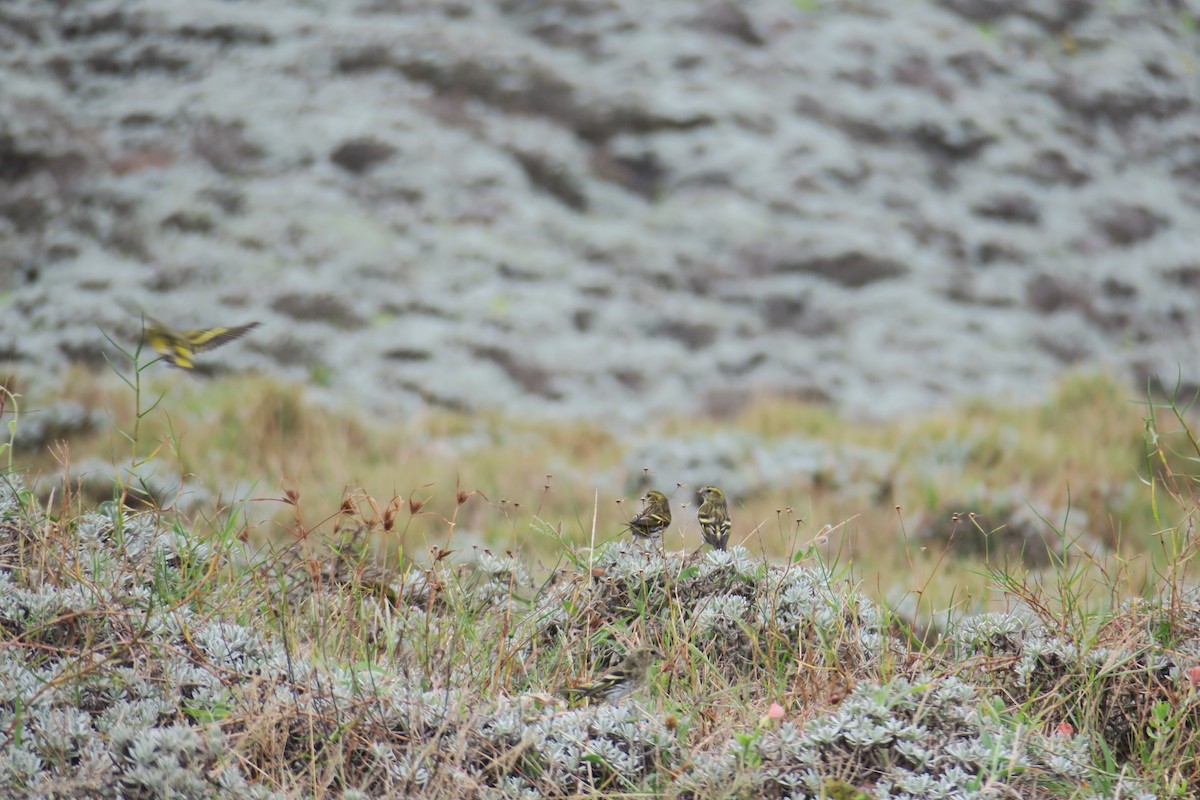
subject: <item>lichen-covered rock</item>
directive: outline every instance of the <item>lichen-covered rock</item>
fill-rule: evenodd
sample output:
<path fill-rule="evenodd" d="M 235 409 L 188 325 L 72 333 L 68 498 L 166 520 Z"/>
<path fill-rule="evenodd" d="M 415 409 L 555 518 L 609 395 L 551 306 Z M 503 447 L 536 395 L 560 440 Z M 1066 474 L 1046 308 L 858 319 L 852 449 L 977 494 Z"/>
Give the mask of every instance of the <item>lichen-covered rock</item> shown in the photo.
<path fill-rule="evenodd" d="M 39 373 L 75 361 L 103 368 L 114 352 L 96 328 L 133 343 L 139 306 L 183 328 L 261 319 L 256 335 L 206 358 L 206 367 L 260 370 L 304 381 L 319 373 L 323 390 L 396 414 L 425 404 L 612 419 L 691 409 L 726 414 L 762 393 L 787 393 L 874 414 L 924 407 L 966 393 L 1036 395 L 1064 366 L 1115 365 L 1141 382 L 1160 373 L 1200 383 L 1180 332 L 1200 324 L 1200 312 L 1175 277 L 1193 268 L 1200 203 L 1193 9 L 1179 3 L 996 2 L 992 0 L 799 4 L 787 0 L 648 4 L 634 0 L 570 4 L 511 2 L 161 3 L 150 0 L 79 4 L 21 0 L 0 9 L 0 293 L 0 360 Z"/>

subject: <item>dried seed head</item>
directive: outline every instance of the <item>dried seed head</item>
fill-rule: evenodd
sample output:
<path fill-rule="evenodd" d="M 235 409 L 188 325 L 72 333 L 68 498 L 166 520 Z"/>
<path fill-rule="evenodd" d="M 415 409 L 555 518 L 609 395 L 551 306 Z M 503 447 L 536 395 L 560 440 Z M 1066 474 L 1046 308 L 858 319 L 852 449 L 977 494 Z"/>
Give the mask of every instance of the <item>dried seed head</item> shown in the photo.
<path fill-rule="evenodd" d="M 400 511 L 400 505 L 402 502 L 400 498 L 394 497 L 383 512 L 383 530 L 391 530 L 396 523 L 396 516 Z"/>

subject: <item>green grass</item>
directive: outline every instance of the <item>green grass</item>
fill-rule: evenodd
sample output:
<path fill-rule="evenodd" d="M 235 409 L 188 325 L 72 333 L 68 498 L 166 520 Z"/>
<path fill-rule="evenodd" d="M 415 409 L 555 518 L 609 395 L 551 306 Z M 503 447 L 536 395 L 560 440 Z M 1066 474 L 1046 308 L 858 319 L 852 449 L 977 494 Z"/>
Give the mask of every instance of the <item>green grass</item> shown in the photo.
<path fill-rule="evenodd" d="M 855 575 L 872 594 L 895 602 L 919 596 L 922 613 L 937 614 L 954 605 L 980 609 L 998 597 L 978 573 L 975 556 L 986 551 L 1018 561 L 1025 539 L 1008 542 L 1020 517 L 1031 540 L 1060 552 L 1059 528 L 1080 548 L 1106 547 L 1102 566 L 1120 569 L 1135 591 L 1149 591 L 1165 563 L 1177 561 L 1167 534 L 1181 522 L 1180 507 L 1143 488 L 1151 470 L 1188 471 L 1187 455 L 1164 451 L 1165 461 L 1146 462 L 1146 404 L 1125 387 L 1100 376 L 1069 377 L 1045 404 L 1012 408 L 981 400 L 880 425 L 841 418 L 831 410 L 790 401 L 763 400 L 728 420 L 682 417 L 649 423 L 622 437 L 595 424 L 531 422 L 491 412 L 464 414 L 430 411 L 395 424 L 303 401 L 296 387 L 254 377 L 202 382 L 184 373 L 159 371 L 143 390 L 146 398 L 164 397 L 161 406 L 138 418 L 127 387 L 78 371 L 52 392 L 23 399 L 32 420 L 42 409 L 73 400 L 112 417 L 112 427 L 72 436 L 59 445 L 18 453 L 16 467 L 38 477 L 93 456 L 112 463 L 149 459 L 219 494 L 206 513 L 219 513 L 223 501 L 253 498 L 238 508 L 254 525 L 252 540 L 282 542 L 303 533 L 329 534 L 344 502 L 370 510 L 398 499 L 401 509 L 390 532 L 372 543 L 389 552 L 424 553 L 435 547 L 454 550 L 482 546 L 519 551 L 537 572 L 556 564 L 564 541 L 577 545 L 616 537 L 636 508 L 640 471 L 633 464 L 631 443 L 679 440 L 703 456 L 711 438 L 730 434 L 746 438 L 734 457 L 745 475 L 756 457 L 782 441 L 810 442 L 827 453 L 815 470 L 756 476 L 752 493 L 730 493 L 734 541 L 770 558 L 786 559 L 816 540 L 825 559 L 853 561 Z M 656 461 L 650 446 L 652 480 L 673 494 L 677 521 L 667 539 L 672 548 L 694 548 L 700 544 L 691 486 L 670 491 L 681 478 Z M 1167 419 L 1162 442 L 1173 447 L 1179 425 Z M 136 448 L 115 431 L 131 431 L 140 429 Z M 705 477 L 721 486 L 725 474 Z M 287 490 L 297 502 L 281 502 Z"/>
<path fill-rule="evenodd" d="M 21 426 L 52 405 L 47 397 L 22 397 L 0 527 L 0 624 L 9 644 L 0 710 L 0 786 L 9 791 L 62 791 L 103 762 L 96 780 L 204 796 L 220 779 L 288 797 L 367 794 L 516 797 L 520 787 L 542 795 L 752 797 L 787 794 L 884 796 L 888 781 L 949 781 L 964 798 L 991 789 L 1027 797 L 1083 797 L 1135 787 L 1180 798 L 1200 790 L 1196 756 L 1200 723 L 1200 612 L 1194 586 L 1197 445 L 1187 408 L 1140 401 L 1108 378 L 1072 376 L 1042 405 L 1011 408 L 980 400 L 921 417 L 869 425 L 794 402 L 764 400 L 728 420 L 683 417 L 650 423 L 632 436 L 636 444 L 739 435 L 753 452 L 793 437 L 820 443 L 831 457 L 815 474 L 765 482 L 734 502 L 734 553 L 687 555 L 700 544 L 691 506 L 681 510 L 665 554 L 618 552 L 635 485 L 628 441 L 595 425 L 531 423 L 494 414 L 427 414 L 395 426 L 313 406 L 286 384 L 243 378 L 201 383 L 178 373 L 123 387 L 75 372 L 52 396 L 112 414 L 112 424 L 39 446 L 22 444 Z M 173 466 L 211 488 L 253 486 L 242 498 L 217 495 L 180 513 L 89 501 L 71 484 L 33 491 L 20 488 L 59 466 L 97 456 L 113 464 Z M 569 709 L 556 697 L 561 686 L 593 677 L 641 642 L 666 653 L 631 705 Z M 967 777 L 919 768 L 919 751 L 970 742 Z M 1020 524 L 1053 542 L 1037 567 L 1009 532 Z M 69 718 L 86 733 L 60 753 L 53 732 Z M 868 746 L 877 724 L 921 733 L 906 745 L 895 735 Z M 1062 513 L 1003 518 L 1025 502 Z M 3 756 L 5 750 L 42 759 L 36 773 Z M 855 461 L 863 452 L 889 454 L 886 462 Z"/>

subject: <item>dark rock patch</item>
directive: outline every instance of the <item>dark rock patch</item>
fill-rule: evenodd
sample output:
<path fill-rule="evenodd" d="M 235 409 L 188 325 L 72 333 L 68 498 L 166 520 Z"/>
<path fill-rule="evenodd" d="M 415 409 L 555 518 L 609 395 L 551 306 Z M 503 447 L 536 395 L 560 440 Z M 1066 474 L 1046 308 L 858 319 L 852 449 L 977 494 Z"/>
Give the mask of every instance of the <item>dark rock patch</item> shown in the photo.
<path fill-rule="evenodd" d="M 203 281 L 204 272 L 200 267 L 174 264 L 159 264 L 151 267 L 150 276 L 143 281 L 142 285 L 150 291 L 159 293 L 176 291 Z"/>
<path fill-rule="evenodd" d="M 735 362 L 727 361 L 723 361 L 718 364 L 718 368 L 723 375 L 734 378 L 742 377 L 748 374 L 758 367 L 765 363 L 768 359 L 767 355 L 761 352 L 757 352 Z"/>
<path fill-rule="evenodd" d="M 120 48 L 110 48 L 94 52 L 82 62 L 94 75 L 114 77 L 126 77 L 142 72 L 159 72 L 169 74 L 180 74 L 192 66 L 192 59 L 158 45 L 148 45 L 131 51 Z"/>
<path fill-rule="evenodd" d="M 304 341 L 292 335 L 285 335 L 265 340 L 261 338 L 247 341 L 246 347 L 271 359 L 276 363 L 286 367 L 300 366 L 308 368 L 319 367 L 327 367 L 322 362 L 317 348 L 312 343 Z"/>
<path fill-rule="evenodd" d="M 1090 176 L 1086 171 L 1079 167 L 1063 152 L 1056 150 L 1041 150 L 1027 164 L 1017 167 L 1015 171 L 1030 178 L 1040 185 L 1046 186 L 1061 185 L 1076 187 L 1085 184 L 1090 180 Z"/>
<path fill-rule="evenodd" d="M 923 90 L 945 102 L 952 102 L 955 96 L 955 84 L 947 79 L 941 65 L 934 65 L 926 54 L 908 54 L 892 67 L 892 77 L 898 83 Z"/>
<path fill-rule="evenodd" d="M 1101 288 L 1106 298 L 1118 300 L 1128 300 L 1136 297 L 1138 293 L 1138 288 L 1134 285 L 1111 277 L 1106 279 L 1101 283 Z M 1196 280 L 1197 278 L 1197 285 L 1200 285 L 1200 267 L 1197 267 Z"/>
<path fill-rule="evenodd" d="M 646 377 L 641 371 L 631 368 L 614 369 L 611 373 L 618 383 L 627 389 L 637 391 L 644 387 L 646 381 Z"/>
<path fill-rule="evenodd" d="M 666 171 L 655 155 L 649 153 L 637 156 L 629 155 L 618 156 L 611 153 L 606 147 L 596 147 L 591 155 L 591 167 L 594 174 L 599 178 L 622 187 L 647 200 L 652 200 L 660 193 Z"/>
<path fill-rule="evenodd" d="M 427 361 L 433 356 L 428 350 L 402 347 L 388 349 L 383 353 L 384 357 L 394 361 L 415 362 Z"/>
<path fill-rule="evenodd" d="M 980 243 L 975 253 L 975 260 L 982 265 L 989 265 L 1002 262 L 1021 264 L 1027 261 L 1028 256 L 1022 249 L 1009 242 L 990 239 Z"/>
<path fill-rule="evenodd" d="M 123 34 L 131 38 L 138 38 L 144 35 L 147 29 L 141 17 L 118 10 L 101 10 L 84 6 L 78 6 L 63 15 L 58 31 L 65 40 L 89 39 L 94 37 L 115 34 Z"/>
<path fill-rule="evenodd" d="M 1183 287 L 1191 289 L 1200 288 L 1200 264 L 1189 264 L 1173 268 L 1166 271 L 1165 276 L 1173 282 Z"/>
<path fill-rule="evenodd" d="M 581 332 L 586 332 L 591 329 L 594 321 L 595 314 L 593 310 L 589 308 L 578 308 L 572 314 L 572 322 L 576 331 Z"/>
<path fill-rule="evenodd" d="M 1116 203 L 1105 208 L 1094 211 L 1090 216 L 1093 223 L 1110 242 L 1119 246 L 1128 246 L 1153 237 L 1157 232 L 1170 224 L 1168 218 L 1144 206 L 1121 203 Z"/>
<path fill-rule="evenodd" d="M 308 294 L 295 292 L 282 295 L 271 301 L 270 309 L 302 322 L 323 322 L 344 330 L 352 330 L 361 328 L 365 325 L 360 317 L 348 303 L 334 295 L 326 293 Z"/>
<path fill-rule="evenodd" d="M 1087 292 L 1086 288 L 1047 274 L 1040 274 L 1026 282 L 1026 298 L 1030 306 L 1040 312 L 1046 314 L 1068 309 L 1085 307 L 1087 303 Z"/>
<path fill-rule="evenodd" d="M 527 392 L 551 400 L 560 398 L 562 394 L 553 387 L 553 375 L 547 370 L 537 365 L 523 362 L 510 351 L 502 347 L 494 345 L 479 345 L 471 348 L 473 355 L 497 365 L 511 380 Z"/>
<path fill-rule="evenodd" d="M 191 145 L 194 153 L 223 175 L 236 176 L 243 175 L 250 171 L 265 154 L 264 147 L 247 139 L 244 123 L 225 121 L 209 117 L 197 122 L 192 130 Z"/>
<path fill-rule="evenodd" d="M 1042 332 L 1034 335 L 1034 341 L 1040 348 L 1054 356 L 1065 366 L 1072 366 L 1080 363 L 1092 354 L 1090 347 L 1076 336 L 1055 334 Z"/>
<path fill-rule="evenodd" d="M 874 256 L 860 251 L 852 251 L 831 257 L 817 257 L 780 264 L 775 268 L 778 273 L 806 273 L 816 275 L 848 288 L 859 288 L 879 281 L 897 278 L 905 275 L 908 271 L 904 265 L 892 259 Z"/>
<path fill-rule="evenodd" d="M 273 44 L 274 38 L 267 30 L 254 26 L 220 23 L 207 25 L 187 24 L 178 29 L 179 35 L 185 39 L 192 39 L 224 45 L 235 45 L 246 44 L 263 46 Z"/>
<path fill-rule="evenodd" d="M 209 214 L 198 210 L 180 210 L 169 215 L 160 222 L 160 227 L 166 230 L 172 230 L 184 233 L 201 234 L 211 233 L 215 226 L 215 222 Z"/>
<path fill-rule="evenodd" d="M 335 58 L 335 69 L 339 72 L 345 74 L 352 74 L 392 68 L 394 64 L 390 48 L 380 45 L 373 44 L 360 47 L 349 48 L 338 53 Z"/>
<path fill-rule="evenodd" d="M 556 164 L 537 154 L 529 153 L 513 153 L 516 159 L 533 185 L 556 199 L 568 208 L 578 212 L 586 212 L 588 205 L 587 198 L 579 182 L 563 164 Z"/>
<path fill-rule="evenodd" d="M 1022 225 L 1036 226 L 1040 220 L 1040 212 L 1038 206 L 1032 198 L 1024 194 L 997 194 L 986 198 L 975 204 L 971 209 L 981 217 Z"/>
<path fill-rule="evenodd" d="M 761 47 L 767 42 L 757 28 L 753 20 L 742 5 L 731 0 L 717 0 L 703 5 L 696 19 L 697 27 L 715 32 L 741 43 L 755 47 Z"/>
<path fill-rule="evenodd" d="M 1084 79 L 1064 77 L 1055 88 L 1052 94 L 1064 108 L 1078 115 L 1088 122 L 1101 122 L 1124 127 L 1141 118 L 1164 121 L 1194 109 L 1194 101 L 1184 92 L 1167 92 L 1145 84 L 1137 84 L 1122 88 L 1096 87 L 1088 85 Z"/>
<path fill-rule="evenodd" d="M 705 323 L 692 323 L 679 320 L 670 320 L 654 326 L 647 332 L 652 336 L 662 336 L 677 341 L 693 352 L 709 346 L 715 341 L 718 333 L 716 326 Z"/>
<path fill-rule="evenodd" d="M 352 174 L 362 174 L 390 159 L 397 152 L 395 147 L 372 137 L 360 137 L 343 142 L 330 153 L 331 162 Z"/>
<path fill-rule="evenodd" d="M 226 215 L 234 216 L 242 214 L 246 209 L 246 198 L 244 193 L 233 188 L 213 187 L 199 191 L 198 196 L 202 199 L 208 201 L 220 209 Z"/>
<path fill-rule="evenodd" d="M 938 122 L 930 122 L 918 125 L 910 133 L 911 140 L 922 150 L 932 156 L 953 161 L 963 161 L 977 158 L 996 137 L 985 131 L 974 120 L 964 119 L 953 125 L 948 125 Z"/>
<path fill-rule="evenodd" d="M 776 294 L 764 299 L 762 306 L 762 315 L 765 323 L 772 328 L 789 328 L 795 326 L 804 315 L 808 306 L 808 296 L 793 297 L 780 294 Z"/>

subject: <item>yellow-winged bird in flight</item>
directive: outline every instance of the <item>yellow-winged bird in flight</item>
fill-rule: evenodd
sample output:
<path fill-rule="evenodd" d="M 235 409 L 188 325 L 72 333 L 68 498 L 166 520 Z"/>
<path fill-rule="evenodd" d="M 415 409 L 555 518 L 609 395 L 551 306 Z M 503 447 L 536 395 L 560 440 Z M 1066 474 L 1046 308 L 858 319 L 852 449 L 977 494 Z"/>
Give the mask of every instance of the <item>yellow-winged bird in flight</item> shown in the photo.
<path fill-rule="evenodd" d="M 193 368 L 196 354 L 210 350 L 232 341 L 246 334 L 261 323 L 255 322 L 233 327 L 219 327 L 178 331 L 172 329 L 160 321 L 150 318 L 145 325 L 144 333 L 145 343 L 159 353 L 176 367 L 187 369 Z"/>

